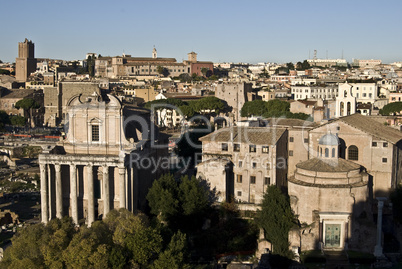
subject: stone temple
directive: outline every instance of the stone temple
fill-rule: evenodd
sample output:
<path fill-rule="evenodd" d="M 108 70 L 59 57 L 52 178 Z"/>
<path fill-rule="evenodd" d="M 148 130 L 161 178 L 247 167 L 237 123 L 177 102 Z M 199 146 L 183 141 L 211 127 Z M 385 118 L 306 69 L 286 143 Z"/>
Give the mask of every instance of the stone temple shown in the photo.
<path fill-rule="evenodd" d="M 74 96 L 68 101 L 66 111 L 66 137 L 54 145 L 44 147 L 43 152 L 39 157 L 41 180 L 41 198 L 42 222 L 46 223 L 51 219 L 56 217 L 71 216 L 76 225 L 85 223 L 90 226 L 94 221 L 107 215 L 111 209 L 125 208 L 131 211 L 144 208 L 146 194 L 154 179 L 159 177 L 163 170 L 153 165 L 167 154 L 167 148 L 160 145 L 167 145 L 167 136 L 159 133 L 150 122 L 149 112 L 133 106 L 123 104 L 121 100 L 111 95 L 102 95 L 95 92 L 91 95 L 86 95 L 81 94 Z"/>
<path fill-rule="evenodd" d="M 374 242 L 363 242 L 373 238 L 360 238 L 353 232 L 358 229 L 363 236 L 366 228 L 375 235 L 375 229 L 359 226 L 359 218 L 367 212 L 371 212 L 369 204 L 369 190 L 368 186 L 369 178 L 363 166 L 339 157 L 339 140 L 337 134 L 327 133 L 319 139 L 316 157 L 297 164 L 295 174 L 289 179 L 288 188 L 292 208 L 301 223 L 302 229 L 290 232 L 290 242 L 293 247 L 299 247 L 301 251 L 315 249 L 320 241 L 324 249 L 345 249 L 347 244 L 355 247 L 372 246 Z"/>

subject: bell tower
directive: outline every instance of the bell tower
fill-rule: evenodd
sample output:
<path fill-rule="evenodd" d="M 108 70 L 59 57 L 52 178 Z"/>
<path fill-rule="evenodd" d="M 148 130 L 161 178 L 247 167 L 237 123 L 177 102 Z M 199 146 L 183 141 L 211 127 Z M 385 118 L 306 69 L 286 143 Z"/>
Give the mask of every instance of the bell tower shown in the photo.
<path fill-rule="evenodd" d="M 152 58 L 155 59 L 157 58 L 157 51 L 155 47 L 155 45 L 152 52 Z"/>

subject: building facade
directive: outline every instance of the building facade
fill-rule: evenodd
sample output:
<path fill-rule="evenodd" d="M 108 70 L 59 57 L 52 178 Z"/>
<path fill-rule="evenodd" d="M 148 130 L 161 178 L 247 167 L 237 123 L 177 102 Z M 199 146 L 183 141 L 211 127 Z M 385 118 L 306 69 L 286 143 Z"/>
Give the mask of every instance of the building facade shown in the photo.
<path fill-rule="evenodd" d="M 151 158 L 159 159 L 167 155 L 167 149 L 154 147 L 155 143 L 167 143 L 162 136 L 155 136 L 156 130 L 150 125 L 149 112 L 130 106 L 124 106 L 119 99 L 111 95 L 102 96 L 94 92 L 90 97 L 79 94 L 72 97 L 67 103 L 66 116 L 66 138 L 53 145 L 44 146 L 39 158 L 41 178 L 41 221 L 46 224 L 50 219 L 57 217 L 71 216 L 76 225 L 85 223 L 90 226 L 97 219 L 104 218 L 111 209 L 126 208 L 132 211 L 145 208 L 145 197 L 148 189 L 161 172 L 158 167 L 143 164 L 141 160 L 146 159 L 152 163 Z"/>
<path fill-rule="evenodd" d="M 268 185 L 276 185 L 280 187 L 286 187 L 287 181 L 287 139 L 288 131 L 284 128 L 240 127 L 229 127 L 220 129 L 217 131 L 201 138 L 202 144 L 202 162 L 197 165 L 197 176 L 208 181 L 217 192 L 219 201 L 230 201 L 232 198 L 241 203 L 256 204 L 261 204 L 265 192 Z"/>
<path fill-rule="evenodd" d="M 224 82 L 217 85 L 215 92 L 215 96 L 220 99 L 227 101 L 228 106 L 232 107 L 233 118 L 235 121 L 239 121 L 241 117 L 240 112 L 245 102 L 252 100 L 248 100 L 248 93 L 252 93 L 252 84 L 248 83 L 228 82 L 229 83 Z"/>

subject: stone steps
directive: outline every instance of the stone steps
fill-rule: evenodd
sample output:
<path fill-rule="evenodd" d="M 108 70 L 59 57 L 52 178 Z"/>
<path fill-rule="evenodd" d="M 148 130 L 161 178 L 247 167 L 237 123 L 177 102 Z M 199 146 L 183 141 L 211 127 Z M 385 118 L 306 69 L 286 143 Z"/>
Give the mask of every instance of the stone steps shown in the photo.
<path fill-rule="evenodd" d="M 349 266 L 349 262 L 345 252 L 343 251 L 324 251 L 324 253 L 326 257 L 326 267 L 324 268 L 331 269 L 335 269 L 348 268 Z"/>

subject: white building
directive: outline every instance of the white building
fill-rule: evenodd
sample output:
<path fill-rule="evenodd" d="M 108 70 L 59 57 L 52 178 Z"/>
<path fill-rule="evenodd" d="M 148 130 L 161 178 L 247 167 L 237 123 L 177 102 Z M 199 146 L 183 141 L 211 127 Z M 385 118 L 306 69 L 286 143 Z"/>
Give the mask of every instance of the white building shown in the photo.
<path fill-rule="evenodd" d="M 291 86 L 291 93 L 294 97 L 294 100 L 315 99 L 319 99 L 328 100 L 335 99 L 338 95 L 338 86 L 334 84 L 332 85 L 316 85 L 312 86 L 298 85 Z"/>

